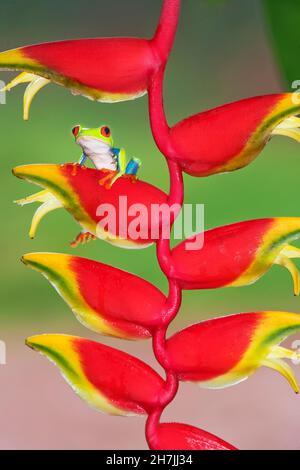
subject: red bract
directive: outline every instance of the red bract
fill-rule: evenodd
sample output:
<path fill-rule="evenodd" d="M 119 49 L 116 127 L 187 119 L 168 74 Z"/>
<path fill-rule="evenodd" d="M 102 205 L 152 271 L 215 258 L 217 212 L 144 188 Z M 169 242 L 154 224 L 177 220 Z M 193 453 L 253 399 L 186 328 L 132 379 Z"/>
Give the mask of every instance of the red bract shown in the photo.
<path fill-rule="evenodd" d="M 82 338 L 64 335 L 45 334 L 30 337 L 26 341 L 27 345 L 45 355 L 59 367 L 63 375 L 80 397 L 99 410 L 112 414 L 121 415 L 150 413 L 158 404 L 159 397 L 164 387 L 164 381 L 155 371 L 146 364 L 130 355 L 105 345 Z"/>
<path fill-rule="evenodd" d="M 22 261 L 27 265 L 43 274 L 59 293 L 69 306 L 78 319 L 87 327 L 97 332 L 126 339 L 142 339 L 151 337 L 154 328 L 159 326 L 161 321 L 161 314 L 167 298 L 155 286 L 136 276 L 104 264 L 84 258 L 62 254 L 50 253 L 32 253 L 23 256 Z"/>
<path fill-rule="evenodd" d="M 186 173 L 195 176 L 202 177 L 236 170 L 246 166 L 258 156 L 271 137 L 275 135 L 285 135 L 299 142 L 300 119 L 296 117 L 300 111 L 300 106 L 295 102 L 293 93 L 276 94 L 249 98 L 221 106 L 211 110 L 202 112 L 187 118 L 170 128 L 166 120 L 162 101 L 161 76 L 162 72 L 160 70 L 152 82 L 149 95 L 151 125 L 154 137 L 158 146 L 167 158 L 177 162 Z"/>
<path fill-rule="evenodd" d="M 154 450 L 237 450 L 235 447 L 214 435 L 190 425 L 179 423 L 162 423 L 158 426 L 156 435 L 151 443 L 150 448 Z"/>
<path fill-rule="evenodd" d="M 286 378 L 296 393 L 300 390 L 292 370 L 282 359 L 288 358 L 300 361 L 297 352 L 278 346 L 286 337 L 300 330 L 300 314 L 285 312 L 271 312 L 265 311 L 239 314 L 208 320 L 191 326 L 175 334 L 168 340 L 166 349 L 170 366 L 180 380 L 196 382 L 205 387 L 214 388 L 221 388 L 238 383 L 252 375 L 258 367 L 265 366 L 274 369 Z"/>
<path fill-rule="evenodd" d="M 161 217 L 158 208 L 168 203 L 168 198 L 166 194 L 151 184 L 138 180 L 134 180 L 126 176 L 119 178 L 110 189 L 104 188 L 99 182 L 105 174 L 101 171 L 72 164 L 57 165 L 51 164 L 25 165 L 14 168 L 13 172 L 15 176 L 46 188 L 52 197 L 49 204 L 49 198 L 45 201 L 43 192 L 28 198 L 28 202 L 40 201 L 44 203 L 35 214 L 29 236 L 34 237 L 38 225 L 43 216 L 52 210 L 63 207 L 68 211 L 83 228 L 98 237 L 123 248 L 143 248 L 155 242 L 158 238 L 161 224 Z M 19 204 L 27 204 L 27 198 L 19 200 Z"/>
<path fill-rule="evenodd" d="M 299 295 L 300 283 L 299 274 L 296 267 L 290 259 L 300 257 L 300 250 L 288 244 L 300 236 L 300 218 L 296 217 L 261 219 L 237 223 L 209 230 L 204 233 L 204 244 L 202 248 L 197 248 L 196 242 L 199 235 L 181 243 L 172 250 L 168 267 L 168 274 L 179 282 L 183 289 L 206 289 L 224 287 L 248 285 L 256 281 L 275 263 L 287 268 L 291 273 L 293 278 L 295 295 Z"/>
<path fill-rule="evenodd" d="M 101 38 L 60 41 L 23 47 L 0 53 L 0 66 L 3 69 L 19 70 L 26 71 L 10 83 L 6 88 L 8 90 L 20 83 L 30 82 L 25 94 L 24 118 L 28 120 L 30 104 L 35 94 L 45 85 L 51 81 L 68 88 L 74 93 L 83 95 L 95 100 L 107 102 L 121 101 L 138 98 L 147 92 L 153 73 L 165 63 L 169 55 L 173 42 L 176 30 L 180 7 L 180 0 L 165 0 L 160 20 L 155 36 L 151 40 L 134 38 Z"/>

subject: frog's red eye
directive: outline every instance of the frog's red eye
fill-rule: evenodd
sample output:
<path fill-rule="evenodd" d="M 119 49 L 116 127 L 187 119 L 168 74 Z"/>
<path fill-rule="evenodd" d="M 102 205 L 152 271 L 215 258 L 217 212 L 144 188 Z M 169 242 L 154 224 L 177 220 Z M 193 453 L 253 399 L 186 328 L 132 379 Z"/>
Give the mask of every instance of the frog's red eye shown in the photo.
<path fill-rule="evenodd" d="M 80 130 L 80 126 L 75 126 L 72 130 L 73 135 L 76 137 L 78 134 Z"/>
<path fill-rule="evenodd" d="M 110 128 L 106 126 L 102 126 L 104 127 L 101 127 L 101 132 L 102 136 L 107 137 L 107 138 L 110 137 L 111 133 Z"/>

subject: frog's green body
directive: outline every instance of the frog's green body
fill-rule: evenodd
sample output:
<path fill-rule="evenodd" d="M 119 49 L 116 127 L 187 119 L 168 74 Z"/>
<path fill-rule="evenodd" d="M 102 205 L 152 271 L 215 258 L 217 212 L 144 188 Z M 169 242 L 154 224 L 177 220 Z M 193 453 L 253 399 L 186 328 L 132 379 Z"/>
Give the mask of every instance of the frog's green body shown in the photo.
<path fill-rule="evenodd" d="M 118 178 L 125 174 L 136 176 L 141 164 L 139 159 L 133 158 L 127 163 L 126 153 L 124 149 L 115 147 L 109 126 L 103 126 L 96 128 L 84 128 L 79 125 L 74 127 L 72 131 L 76 142 L 83 149 L 83 154 L 79 161 L 82 166 L 88 158 L 89 158 L 97 169 L 101 170 L 105 169 L 108 173 L 106 177 L 102 179 L 102 183 L 105 183 L 106 187 L 110 187 Z"/>

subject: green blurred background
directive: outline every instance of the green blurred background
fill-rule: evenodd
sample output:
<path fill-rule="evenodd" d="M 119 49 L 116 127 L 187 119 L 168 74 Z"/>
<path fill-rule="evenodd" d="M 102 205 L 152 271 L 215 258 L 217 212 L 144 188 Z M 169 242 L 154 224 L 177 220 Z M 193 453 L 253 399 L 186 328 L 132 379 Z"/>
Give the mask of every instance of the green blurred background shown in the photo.
<path fill-rule="evenodd" d="M 76 428 L 83 419 L 86 426 L 84 436 L 95 426 L 100 437 L 104 417 L 91 415 L 84 419 L 85 408 L 74 401 L 76 412 L 71 415 L 67 404 L 74 399 L 70 393 L 65 407 L 59 408 L 67 393 L 65 385 L 51 381 L 51 395 L 46 386 L 39 388 L 39 373 L 48 381 L 49 368 L 43 359 L 35 367 L 36 356 L 23 345 L 23 339 L 30 334 L 52 331 L 96 337 L 78 324 L 66 306 L 43 278 L 18 262 L 21 255 L 33 251 L 66 252 L 88 257 L 131 271 L 165 289 L 166 282 L 158 267 L 154 247 L 141 251 L 125 251 L 97 241 L 72 251 L 68 244 L 78 232 L 78 227 L 68 214 L 62 210 L 48 215 L 42 222 L 35 241 L 28 240 L 28 232 L 34 206 L 21 208 L 13 204 L 13 200 L 34 192 L 36 188 L 12 177 L 11 168 L 26 163 L 52 163 L 78 160 L 81 152 L 72 139 L 71 128 L 79 123 L 91 128 L 104 123 L 112 126 L 115 142 L 143 161 L 140 177 L 167 191 L 168 176 L 164 159 L 153 143 L 148 122 L 146 97 L 133 102 L 110 105 L 91 102 L 81 97 L 73 97 L 67 90 L 52 84 L 39 93 L 33 102 L 30 122 L 22 121 L 22 85 L 7 94 L 7 104 L 0 106 L 1 146 L 1 205 L 2 227 L 0 284 L 1 288 L 1 338 L 7 342 L 7 366 L 0 369 L 7 402 L 2 400 L 1 408 L 8 427 L 0 440 L 0 447 L 7 448 L 88 448 L 96 445 L 91 436 L 83 438 Z M 281 58 L 290 53 L 289 43 L 276 42 L 271 30 L 274 21 L 268 22 L 260 0 L 183 0 L 182 14 L 175 46 L 167 71 L 165 90 L 166 111 L 171 124 L 188 115 L 223 103 L 253 95 L 290 90 L 292 80 L 300 79 L 297 68 L 285 75 L 280 70 Z M 299 185 L 300 147 L 289 139 L 276 137 L 268 145 L 258 160 L 245 169 L 231 174 L 214 176 L 206 179 L 185 177 L 185 203 L 205 203 L 205 227 L 208 228 L 247 219 L 277 216 L 300 216 Z M 0 51 L 28 44 L 68 38 L 121 35 L 152 36 L 161 6 L 161 0 L 94 0 L 78 1 L 2 0 L 0 20 Z M 181 312 L 171 328 L 175 329 L 193 321 L 228 313 L 268 309 L 300 311 L 300 298 L 293 298 L 292 283 L 288 272 L 276 266 L 256 284 L 246 288 L 185 292 Z M 262 413 L 246 385 L 239 385 L 233 395 L 225 391 L 223 404 L 221 392 L 204 392 L 211 414 L 194 420 L 195 425 L 207 424 L 206 428 L 237 444 L 248 446 L 280 448 L 281 441 L 276 430 L 284 418 L 279 412 L 271 428 L 273 410 L 267 413 L 268 404 L 264 403 Z M 99 438 L 99 447 L 144 446 L 141 423 L 125 442 L 125 425 L 117 439 L 113 417 L 106 422 L 106 444 Z M 119 347 L 151 359 L 149 346 L 133 346 L 123 342 L 109 341 Z M 171 410 L 189 423 L 196 413 L 183 401 Z M 39 434 L 27 423 L 30 415 L 35 425 L 44 412 L 48 416 Z M 258 419 L 265 412 L 263 437 L 258 438 L 252 415 Z M 58 434 L 52 417 L 67 424 L 69 431 Z M 236 415 L 242 416 L 247 402 L 249 409 L 246 421 L 229 424 Z M 290 396 L 289 388 L 275 373 L 274 383 Z M 293 426 L 294 400 L 288 409 L 289 422 Z M 267 383 L 264 375 L 259 376 L 271 395 L 272 391 L 267 372 Z M 1 72 L 0 79 L 7 81 L 15 74 Z M 272 4 L 293 3 L 300 18 L 299 2 L 278 2 Z M 283 445 L 297 447 L 297 441 L 288 441 Z M 117 441 L 109 439 L 109 428 Z M 41 437 L 45 433 L 51 433 L 44 441 Z M 299 55 L 293 54 L 295 61 L 299 62 Z M 18 413 L 9 408 L 17 406 Z M 186 393 L 200 393 L 186 389 Z"/>

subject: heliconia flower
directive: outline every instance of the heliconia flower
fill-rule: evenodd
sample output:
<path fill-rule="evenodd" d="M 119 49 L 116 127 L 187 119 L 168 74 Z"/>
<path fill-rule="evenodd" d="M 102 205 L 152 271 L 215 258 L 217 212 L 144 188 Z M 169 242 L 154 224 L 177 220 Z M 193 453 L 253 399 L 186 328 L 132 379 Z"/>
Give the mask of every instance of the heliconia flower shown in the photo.
<path fill-rule="evenodd" d="M 156 434 L 150 444 L 150 449 L 155 450 L 237 450 L 235 447 L 216 436 L 193 426 L 180 423 L 162 423 L 158 425 Z"/>
<path fill-rule="evenodd" d="M 40 352 L 57 365 L 66 380 L 80 397 L 90 405 L 103 412 L 116 415 L 138 415 L 150 413 L 157 405 L 159 396 L 164 386 L 164 381 L 153 369 L 143 362 L 128 354 L 111 347 L 79 337 L 57 334 L 45 334 L 28 337 L 25 343 L 31 348 Z"/>
<path fill-rule="evenodd" d="M 236 286 L 245 286 L 253 283 L 261 277 L 273 264 L 277 264 L 288 269 L 292 276 L 294 285 L 294 294 L 299 296 L 300 286 L 300 278 L 299 273 L 291 258 L 300 258 L 300 249 L 289 245 L 292 241 L 300 237 L 300 217 L 280 217 L 252 220 L 215 228 L 204 232 L 204 244 L 202 248 L 197 248 L 197 241 L 198 235 L 182 242 L 173 249 L 170 256 L 169 275 L 180 283 L 181 287 L 185 289 L 206 289 Z"/>
<path fill-rule="evenodd" d="M 153 208 L 167 203 L 167 195 L 156 187 L 141 180 L 134 180 L 127 176 L 120 177 L 109 190 L 105 188 L 98 182 L 104 177 L 103 171 L 72 164 L 57 165 L 53 164 L 36 164 L 19 166 L 13 169 L 13 175 L 43 187 L 44 190 L 30 197 L 17 201 L 20 205 L 36 202 L 43 203 L 37 210 L 33 218 L 30 231 L 30 237 L 34 238 L 38 226 L 42 218 L 48 213 L 58 208 L 65 207 L 83 229 L 98 237 L 123 248 L 145 248 L 157 240 L 159 231 L 161 217 L 158 210 L 153 212 Z"/>
<path fill-rule="evenodd" d="M 30 105 L 33 98 L 39 90 L 49 83 L 53 82 L 68 88 L 75 94 L 83 95 L 91 99 L 104 102 L 115 102 L 138 98 L 146 93 L 153 73 L 166 62 L 173 44 L 176 31 L 180 8 L 180 0 L 164 0 L 162 12 L 157 31 L 151 40 L 135 38 L 101 38 L 60 41 L 22 47 L 0 53 L 0 68 L 6 70 L 20 70 L 24 72 L 4 88 L 9 90 L 20 83 L 29 83 L 24 96 L 24 118 L 28 119 Z"/>
<path fill-rule="evenodd" d="M 295 392 L 299 394 L 299 388 L 292 369 L 283 359 L 288 358 L 300 364 L 300 355 L 295 351 L 278 346 L 286 337 L 300 330 L 300 314 L 285 312 L 263 311 L 258 312 L 238 314 L 207 320 L 191 326 L 177 333 L 167 340 L 166 349 L 172 370 L 178 375 L 179 380 L 197 382 L 203 387 L 214 388 L 228 387 L 246 379 L 251 375 L 262 365 L 275 370 L 286 378 Z"/>
<path fill-rule="evenodd" d="M 103 334 L 129 339 L 145 339 L 151 337 L 153 328 L 161 324 L 161 312 L 167 298 L 155 286 L 136 276 L 121 270 L 89 259 L 62 254 L 50 253 L 31 253 L 23 256 L 22 261 L 28 266 L 40 272 L 52 285 L 70 307 L 80 322 L 90 329 Z"/>
<path fill-rule="evenodd" d="M 297 116 L 300 112 L 300 105 L 295 101 L 293 93 L 277 94 L 253 97 L 224 105 L 195 115 L 185 119 L 170 128 L 164 115 L 162 96 L 162 75 L 159 71 L 149 91 L 149 100 L 151 124 L 155 141 L 162 152 L 168 158 L 179 163 L 182 169 L 187 173 L 194 176 L 203 177 L 215 174 L 237 170 L 248 165 L 259 155 L 272 136 L 279 135 L 286 136 L 300 142 L 300 120 Z"/>

